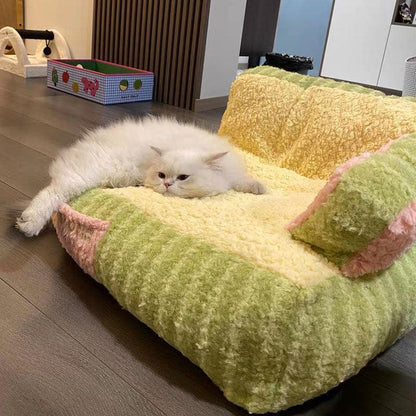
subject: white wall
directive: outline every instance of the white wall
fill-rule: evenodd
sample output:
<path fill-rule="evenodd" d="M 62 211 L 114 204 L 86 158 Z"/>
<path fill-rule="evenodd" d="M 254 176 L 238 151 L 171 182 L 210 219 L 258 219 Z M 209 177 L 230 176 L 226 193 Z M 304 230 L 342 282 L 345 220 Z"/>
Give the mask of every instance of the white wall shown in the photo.
<path fill-rule="evenodd" d="M 93 10 L 93 0 L 25 0 L 25 29 L 57 29 L 65 38 L 71 51 L 73 58 L 91 58 L 92 36 Z M 27 41 L 27 48 L 29 53 L 33 53 L 36 41 Z"/>
<path fill-rule="evenodd" d="M 388 41 L 380 74 L 378 85 L 387 88 L 398 90 L 402 91 L 404 81 L 405 63 L 406 59 L 411 57 L 416 56 L 416 27 L 412 26 L 392 25 Z"/>
<path fill-rule="evenodd" d="M 395 5 L 395 0 L 335 0 L 332 19 L 321 74 L 328 77 L 372 85 L 377 85 L 378 78 L 383 58 Z"/>
<path fill-rule="evenodd" d="M 246 5 L 246 0 L 211 0 L 205 53 L 200 98 L 202 99 L 216 97 L 227 96 L 229 92 L 230 86 L 236 76 Z"/>

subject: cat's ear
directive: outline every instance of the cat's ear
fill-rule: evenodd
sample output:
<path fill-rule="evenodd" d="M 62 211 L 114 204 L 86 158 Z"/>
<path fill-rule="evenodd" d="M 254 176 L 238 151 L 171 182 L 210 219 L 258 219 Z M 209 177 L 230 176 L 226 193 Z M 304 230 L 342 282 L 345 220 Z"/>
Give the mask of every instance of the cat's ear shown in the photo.
<path fill-rule="evenodd" d="M 158 147 L 150 146 L 150 147 L 158 156 L 162 156 L 162 150 L 159 148 Z"/>
<path fill-rule="evenodd" d="M 226 155 L 229 152 L 220 152 L 222 153 L 217 153 L 204 158 L 203 160 L 208 166 L 213 167 L 218 167 L 217 161 Z"/>

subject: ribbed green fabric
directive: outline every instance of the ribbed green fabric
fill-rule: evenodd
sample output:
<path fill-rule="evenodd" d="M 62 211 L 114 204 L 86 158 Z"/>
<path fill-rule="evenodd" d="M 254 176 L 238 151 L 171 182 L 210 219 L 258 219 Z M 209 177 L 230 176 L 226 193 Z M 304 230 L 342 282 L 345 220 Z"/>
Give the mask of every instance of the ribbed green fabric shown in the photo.
<path fill-rule="evenodd" d="M 336 188 L 329 196 L 327 201 L 299 226 L 292 230 L 292 235 L 296 238 L 307 242 L 339 266 L 343 266 L 358 252 L 367 246 L 371 241 L 379 236 L 382 232 L 393 220 L 400 211 L 416 199 L 416 133 L 396 141 L 386 153 L 374 154 L 364 161 L 345 173 Z"/>
<path fill-rule="evenodd" d="M 119 303 L 204 370 L 211 379 L 222 389 L 229 400 L 253 412 L 277 411 L 305 401 L 328 390 L 355 373 L 369 360 L 384 349 L 416 324 L 415 303 L 416 299 L 414 266 L 416 262 L 416 247 L 411 249 L 389 269 L 378 275 L 353 281 L 337 276 L 317 285 L 302 289 L 279 275 L 259 268 L 239 257 L 218 249 L 200 240 L 184 235 L 144 214 L 126 199 L 109 195 L 98 189 L 87 192 L 70 203 L 73 208 L 87 215 L 111 221 L 110 228 L 99 244 L 95 260 L 96 275 Z"/>

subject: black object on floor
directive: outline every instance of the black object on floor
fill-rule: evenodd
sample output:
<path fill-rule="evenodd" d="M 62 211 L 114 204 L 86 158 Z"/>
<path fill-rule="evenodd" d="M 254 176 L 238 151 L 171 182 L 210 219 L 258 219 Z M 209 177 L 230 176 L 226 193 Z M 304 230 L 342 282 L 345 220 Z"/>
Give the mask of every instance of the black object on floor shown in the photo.
<path fill-rule="evenodd" d="M 313 58 L 309 57 L 304 57 L 295 55 L 291 55 L 276 53 L 267 53 L 266 56 L 266 60 L 264 64 L 265 65 L 276 67 L 292 72 L 306 73 L 303 71 L 307 71 L 313 69 Z"/>

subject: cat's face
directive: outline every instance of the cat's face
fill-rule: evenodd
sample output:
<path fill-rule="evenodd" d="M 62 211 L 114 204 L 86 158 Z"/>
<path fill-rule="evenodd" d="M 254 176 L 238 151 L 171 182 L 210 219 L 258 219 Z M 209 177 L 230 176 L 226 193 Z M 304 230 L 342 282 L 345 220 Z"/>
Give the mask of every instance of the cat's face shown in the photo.
<path fill-rule="evenodd" d="M 155 158 L 149 169 L 147 170 L 144 184 L 161 194 L 186 198 L 201 197 L 216 194 L 225 191 L 223 182 L 220 177 L 218 168 L 213 162 L 223 157 L 225 153 L 214 155 L 200 155 L 194 152 L 178 151 L 171 151 L 164 153 L 158 149 L 154 148 L 155 154 Z"/>

